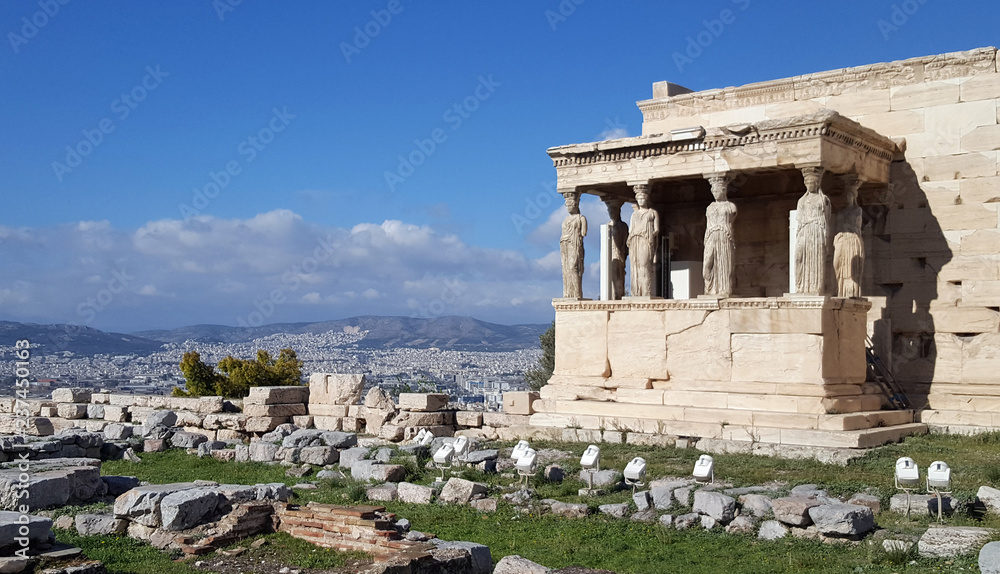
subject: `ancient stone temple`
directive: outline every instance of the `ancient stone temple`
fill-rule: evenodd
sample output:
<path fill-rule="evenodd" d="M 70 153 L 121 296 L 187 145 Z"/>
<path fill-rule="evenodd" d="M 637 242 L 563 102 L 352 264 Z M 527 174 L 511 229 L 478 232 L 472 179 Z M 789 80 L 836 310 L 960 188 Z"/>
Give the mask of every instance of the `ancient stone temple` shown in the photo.
<path fill-rule="evenodd" d="M 790 445 L 867 447 L 936 425 L 956 432 L 1000 427 L 1000 175 L 998 171 L 1000 79 L 996 48 L 983 49 L 831 71 L 737 87 L 696 92 L 663 81 L 653 84 L 653 98 L 638 103 L 644 118 L 642 136 L 555 147 L 548 150 L 573 219 L 580 195 L 598 195 L 614 218 L 622 204 L 631 202 L 625 288 L 602 284 L 601 293 L 577 293 L 578 277 L 566 278 L 573 287 L 556 300 L 556 372 L 535 403 L 532 426 L 631 431 Z M 866 382 L 866 347 L 869 343 L 905 392 L 914 409 L 887 409 L 878 385 Z M 600 258 L 605 283 L 621 274 L 618 249 Z M 622 220 L 601 229 L 606 247 L 621 245 Z M 581 261 L 564 261 L 564 270 L 585 268 Z"/>

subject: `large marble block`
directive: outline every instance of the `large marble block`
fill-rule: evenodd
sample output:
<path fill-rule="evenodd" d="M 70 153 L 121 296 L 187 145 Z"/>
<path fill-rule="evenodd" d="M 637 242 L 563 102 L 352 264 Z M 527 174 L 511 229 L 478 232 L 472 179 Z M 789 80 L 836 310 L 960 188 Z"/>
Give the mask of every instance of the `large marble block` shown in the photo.
<path fill-rule="evenodd" d="M 554 374 L 599 377 L 607 377 L 610 373 L 610 366 L 608 360 L 608 329 L 609 313 L 603 310 L 587 311 L 575 311 L 557 312 L 555 321 L 556 341 Z"/>

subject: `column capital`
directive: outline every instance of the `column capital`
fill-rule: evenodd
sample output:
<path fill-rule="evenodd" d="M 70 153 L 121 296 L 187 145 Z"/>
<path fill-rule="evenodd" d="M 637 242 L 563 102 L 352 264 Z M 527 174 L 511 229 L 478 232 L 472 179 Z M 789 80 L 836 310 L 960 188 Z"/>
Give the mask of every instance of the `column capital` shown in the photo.
<path fill-rule="evenodd" d="M 848 173 L 846 174 L 838 174 L 837 177 L 843 184 L 845 189 L 851 189 L 856 193 L 858 189 L 865 181 L 856 173 Z"/>
<path fill-rule="evenodd" d="M 821 166 L 815 165 L 817 166 L 809 166 L 800 168 L 806 185 L 807 192 L 814 192 L 819 190 L 822 179 L 825 169 Z"/>

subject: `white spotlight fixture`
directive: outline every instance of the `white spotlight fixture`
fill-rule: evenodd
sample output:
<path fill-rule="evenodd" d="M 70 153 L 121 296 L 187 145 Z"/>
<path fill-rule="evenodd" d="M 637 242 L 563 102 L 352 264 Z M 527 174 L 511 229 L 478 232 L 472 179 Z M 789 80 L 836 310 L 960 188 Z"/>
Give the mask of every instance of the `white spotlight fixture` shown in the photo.
<path fill-rule="evenodd" d="M 919 487 L 919 469 L 914 460 L 909 457 L 901 457 L 896 461 L 895 470 L 895 484 L 897 489 L 903 490 L 906 494 L 906 515 L 909 519 L 910 511 L 910 493 L 915 489 Z"/>
<path fill-rule="evenodd" d="M 714 483 L 714 460 L 712 456 L 703 453 L 698 459 L 695 464 L 692 475 L 696 481 L 706 483 Z"/>
<path fill-rule="evenodd" d="M 462 436 L 456 438 L 453 444 L 455 458 L 460 461 L 464 461 L 470 450 L 470 443 L 468 437 Z"/>
<path fill-rule="evenodd" d="M 926 481 L 927 491 L 936 493 L 938 516 L 939 523 L 943 521 L 942 514 L 942 493 L 951 494 L 951 471 L 949 465 L 942 461 L 935 461 L 927 468 Z"/>
<path fill-rule="evenodd" d="M 529 478 L 535 474 L 537 459 L 536 451 L 529 446 L 516 461 L 516 468 L 521 478 L 527 487 Z M 519 484 L 521 481 L 519 478 Z"/>
<path fill-rule="evenodd" d="M 635 457 L 627 464 L 624 470 L 624 475 L 625 483 L 633 487 L 633 493 L 637 486 L 641 486 L 646 472 L 646 461 L 641 457 Z"/>
<path fill-rule="evenodd" d="M 593 473 L 600 470 L 600 449 L 595 445 L 589 445 L 585 450 L 581 458 L 580 463 L 583 469 L 587 471 L 588 475 L 588 490 L 593 491 Z"/>
<path fill-rule="evenodd" d="M 453 460 L 455 451 L 453 446 L 449 444 L 445 444 L 434 454 L 433 459 L 434 464 L 441 472 L 441 480 L 444 481 L 444 473 L 445 469 L 450 468 Z"/>
<path fill-rule="evenodd" d="M 435 437 L 433 433 L 425 429 L 424 430 L 424 436 L 418 439 L 418 443 L 422 446 L 429 447 L 433 442 Z"/>
<path fill-rule="evenodd" d="M 520 440 L 514 448 L 511 455 L 512 460 L 517 461 L 521 458 L 527 450 L 530 450 L 530 446 L 528 442 L 524 440 Z"/>

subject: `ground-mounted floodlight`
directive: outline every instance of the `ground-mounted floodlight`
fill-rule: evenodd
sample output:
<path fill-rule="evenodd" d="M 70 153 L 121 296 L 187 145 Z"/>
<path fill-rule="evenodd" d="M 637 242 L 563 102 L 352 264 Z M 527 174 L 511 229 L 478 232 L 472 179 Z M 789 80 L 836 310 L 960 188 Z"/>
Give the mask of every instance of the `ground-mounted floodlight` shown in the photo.
<path fill-rule="evenodd" d="M 423 429 L 424 433 L 423 437 L 418 439 L 418 444 L 425 447 L 429 447 L 433 443 L 435 436 L 430 430 Z"/>
<path fill-rule="evenodd" d="M 635 457 L 627 464 L 624 470 L 624 478 L 626 484 L 632 486 L 634 493 L 637 486 L 641 486 L 645 477 L 646 469 L 646 461 L 641 457 Z"/>
<path fill-rule="evenodd" d="M 441 472 L 441 479 L 443 482 L 445 470 L 451 468 L 454 457 L 455 451 L 453 446 L 449 444 L 445 444 L 434 453 L 433 460 L 434 464 Z"/>
<path fill-rule="evenodd" d="M 927 468 L 926 481 L 927 491 L 936 493 L 938 516 L 939 523 L 943 522 L 942 513 L 942 493 L 951 495 L 951 470 L 948 464 L 942 461 L 935 461 Z"/>
<path fill-rule="evenodd" d="M 704 454 L 699 457 L 694 466 L 692 474 L 694 479 L 699 482 L 706 483 L 714 483 L 714 460 L 712 456 Z"/>
<path fill-rule="evenodd" d="M 909 457 L 901 457 L 896 461 L 895 470 L 895 484 L 897 489 L 903 490 L 906 494 L 906 516 L 909 517 L 910 511 L 910 493 L 920 486 L 919 475 L 919 468 L 913 459 Z"/>
<path fill-rule="evenodd" d="M 581 467 L 588 473 L 588 491 L 593 491 L 593 473 L 600 470 L 600 449 L 595 445 L 589 445 L 585 450 L 580 461 Z"/>
<path fill-rule="evenodd" d="M 523 478 L 524 485 L 528 486 L 528 479 L 535 474 L 537 463 L 537 455 L 535 450 L 529 447 L 516 459 L 515 466 L 521 479 L 519 479 L 519 484 Z"/>
<path fill-rule="evenodd" d="M 417 433 L 413 439 L 415 444 L 421 444 L 424 439 L 429 432 L 425 429 L 421 428 Z"/>
<path fill-rule="evenodd" d="M 469 437 L 461 436 L 456 438 L 453 444 L 455 459 L 464 462 L 470 451 L 470 442 L 468 438 Z"/>
<path fill-rule="evenodd" d="M 524 440 L 520 440 L 514 448 L 511 455 L 512 460 L 516 463 L 524 454 L 528 450 L 530 450 L 530 444 Z"/>

